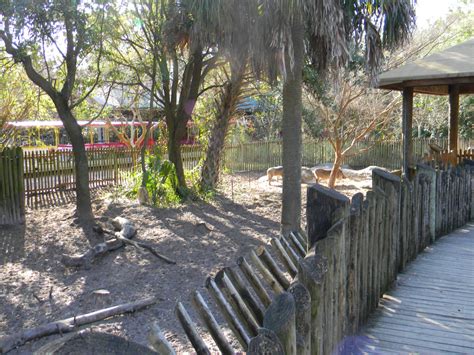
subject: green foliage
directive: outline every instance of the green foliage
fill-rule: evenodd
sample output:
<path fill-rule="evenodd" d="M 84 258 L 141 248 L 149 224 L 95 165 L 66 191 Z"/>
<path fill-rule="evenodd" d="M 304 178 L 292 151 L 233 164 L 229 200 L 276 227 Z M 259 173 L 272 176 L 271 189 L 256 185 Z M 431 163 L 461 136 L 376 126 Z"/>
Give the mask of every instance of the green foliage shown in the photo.
<path fill-rule="evenodd" d="M 156 206 L 168 206 L 181 202 L 181 196 L 177 193 L 178 185 L 178 181 L 174 164 L 171 162 L 162 158 L 162 155 L 157 152 L 154 152 L 146 156 L 146 165 L 147 169 L 146 180 L 146 188 L 150 195 L 152 204 Z M 130 175 L 130 183 L 131 187 L 126 192 L 127 197 L 136 197 L 142 181 L 142 171 L 138 171 Z"/>

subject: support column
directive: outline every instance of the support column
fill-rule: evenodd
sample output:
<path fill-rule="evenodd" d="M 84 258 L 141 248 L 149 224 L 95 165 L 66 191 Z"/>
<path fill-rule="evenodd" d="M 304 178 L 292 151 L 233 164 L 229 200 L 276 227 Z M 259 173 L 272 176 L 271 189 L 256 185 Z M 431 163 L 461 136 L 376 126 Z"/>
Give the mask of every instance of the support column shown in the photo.
<path fill-rule="evenodd" d="M 459 121 L 459 85 L 449 85 L 449 95 L 450 115 L 449 142 L 449 146 L 450 150 L 453 150 L 457 155 L 458 143 Z"/>
<path fill-rule="evenodd" d="M 412 174 L 410 168 L 414 167 L 413 166 L 413 155 L 412 132 L 412 127 L 413 105 L 413 87 L 408 87 L 403 89 L 403 106 L 402 121 L 403 143 L 403 172 L 406 177 L 411 180 L 412 178 Z"/>

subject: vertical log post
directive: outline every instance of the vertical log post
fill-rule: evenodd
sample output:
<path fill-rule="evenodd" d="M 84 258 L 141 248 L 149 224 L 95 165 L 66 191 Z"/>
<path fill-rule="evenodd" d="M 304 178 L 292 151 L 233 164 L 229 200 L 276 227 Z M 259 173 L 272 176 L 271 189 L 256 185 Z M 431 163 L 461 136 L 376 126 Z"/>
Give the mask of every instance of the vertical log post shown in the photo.
<path fill-rule="evenodd" d="M 315 248 L 312 248 L 304 259 L 301 259 L 298 265 L 298 281 L 306 287 L 310 295 L 311 303 L 310 316 L 311 314 L 311 350 L 313 354 L 322 354 L 323 352 L 324 311 L 324 288 L 325 276 L 328 271 L 328 260 L 324 257 L 315 251 Z"/>
<path fill-rule="evenodd" d="M 407 178 L 411 180 L 413 176 L 410 170 L 413 165 L 413 154 L 412 131 L 412 126 L 413 104 L 413 87 L 408 87 L 403 89 L 403 112 L 402 121 L 403 143 L 403 172 Z"/>
<path fill-rule="evenodd" d="M 295 303 L 293 295 L 287 292 L 282 292 L 276 296 L 271 304 L 265 313 L 263 324 L 264 328 L 270 329 L 276 334 L 282 345 L 286 355 L 296 355 L 296 310 Z"/>
<path fill-rule="evenodd" d="M 296 340 L 297 354 L 302 355 L 311 355 L 311 298 L 309 293 L 305 286 L 298 282 L 294 282 L 287 291 L 294 296 L 296 311 Z"/>
<path fill-rule="evenodd" d="M 454 151 L 454 154 L 457 154 L 458 143 L 459 121 L 459 85 L 449 85 L 449 108 L 450 106 L 449 112 L 450 116 L 449 137 L 449 147 L 451 151 Z"/>
<path fill-rule="evenodd" d="M 257 336 L 251 339 L 248 349 L 247 354 L 250 355 L 284 355 L 285 353 L 282 345 L 276 334 L 272 331 L 268 329 L 264 328 L 260 328 Z"/>
<path fill-rule="evenodd" d="M 328 231 L 333 224 L 334 214 L 339 208 L 349 204 L 349 200 L 347 197 L 336 191 L 320 185 L 316 183 L 307 189 L 307 213 L 308 245 L 309 250 L 317 241 L 326 237 Z"/>

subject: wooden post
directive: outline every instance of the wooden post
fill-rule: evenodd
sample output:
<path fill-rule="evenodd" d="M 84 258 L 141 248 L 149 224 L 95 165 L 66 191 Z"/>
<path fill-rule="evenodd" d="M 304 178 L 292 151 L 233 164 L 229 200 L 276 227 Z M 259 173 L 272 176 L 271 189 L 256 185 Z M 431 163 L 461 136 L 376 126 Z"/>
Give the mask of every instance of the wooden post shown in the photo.
<path fill-rule="evenodd" d="M 350 202 L 347 197 L 336 191 L 318 184 L 310 186 L 307 190 L 307 219 L 308 241 L 308 249 L 314 246 L 317 241 L 326 237 L 328 231 L 334 223 L 334 213 L 341 207 L 347 208 Z"/>
<path fill-rule="evenodd" d="M 288 290 L 294 297 L 296 309 L 296 341 L 297 353 L 301 355 L 311 355 L 311 298 L 309 292 L 305 286 L 298 282 L 294 282 Z"/>
<path fill-rule="evenodd" d="M 403 172 L 408 179 L 412 180 L 412 175 L 410 169 L 413 165 L 413 155 L 412 132 L 412 127 L 413 105 L 413 87 L 408 87 L 403 89 L 403 112 L 402 121 L 403 143 Z"/>
<path fill-rule="evenodd" d="M 264 328 L 259 328 L 259 334 L 251 340 L 248 348 L 247 355 L 266 355 L 270 354 L 275 355 L 284 355 L 285 353 L 282 345 L 280 341 L 274 332 L 268 329 Z"/>
<path fill-rule="evenodd" d="M 265 313 L 264 318 L 263 327 L 274 331 L 283 346 L 284 353 L 288 355 L 296 355 L 296 338 L 295 303 L 293 295 L 287 292 L 284 292 L 277 295 Z"/>
<path fill-rule="evenodd" d="M 323 329 L 325 326 L 323 313 L 325 310 L 323 306 L 325 293 L 324 291 L 325 276 L 328 271 L 328 260 L 319 253 L 315 253 L 315 248 L 312 248 L 304 259 L 301 259 L 298 265 L 298 282 L 305 286 L 310 295 L 311 303 L 311 308 L 310 312 L 311 316 L 311 352 L 314 354 L 323 354 Z"/>
<path fill-rule="evenodd" d="M 449 146 L 450 150 L 457 154 L 458 143 L 459 121 L 459 85 L 449 85 L 449 103 L 450 109 L 449 111 L 450 115 L 449 138 Z"/>
<path fill-rule="evenodd" d="M 151 326 L 150 331 L 148 335 L 148 339 L 150 346 L 160 354 L 165 355 L 176 355 L 176 354 L 170 343 L 168 341 L 163 334 L 157 322 L 154 322 Z"/>

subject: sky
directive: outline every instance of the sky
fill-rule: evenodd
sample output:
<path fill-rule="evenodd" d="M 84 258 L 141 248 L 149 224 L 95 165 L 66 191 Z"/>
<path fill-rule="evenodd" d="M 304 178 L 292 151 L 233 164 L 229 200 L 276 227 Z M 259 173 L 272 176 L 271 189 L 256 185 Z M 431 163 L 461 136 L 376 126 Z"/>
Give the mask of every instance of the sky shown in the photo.
<path fill-rule="evenodd" d="M 417 27 L 421 29 L 428 27 L 430 23 L 432 23 L 438 19 L 446 16 L 449 12 L 449 10 L 453 10 L 460 7 L 474 11 L 474 0 L 468 0 L 466 5 L 463 1 L 457 0 L 417 0 L 416 8 L 417 22 Z"/>

